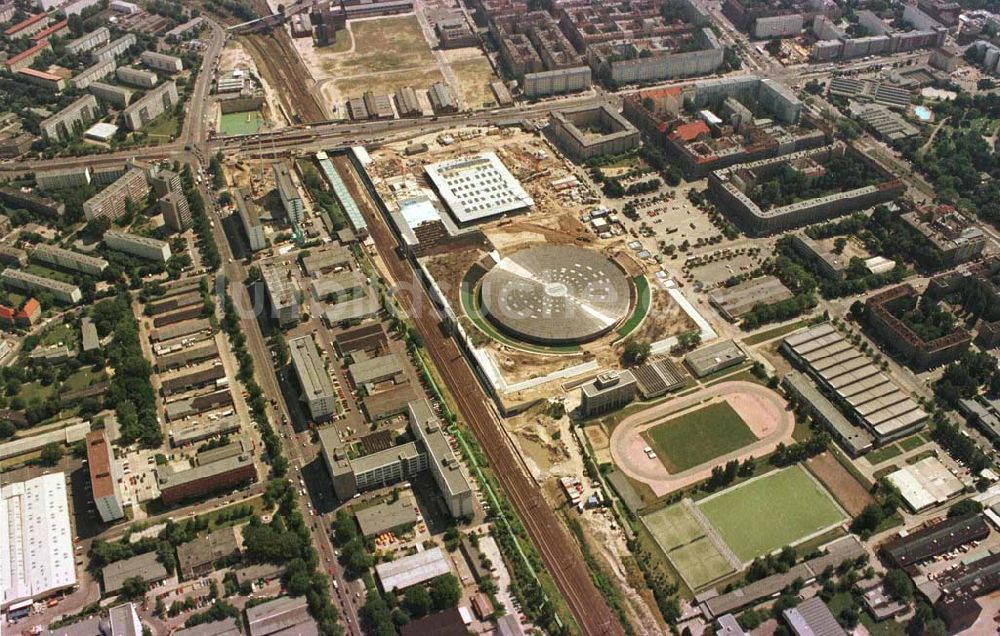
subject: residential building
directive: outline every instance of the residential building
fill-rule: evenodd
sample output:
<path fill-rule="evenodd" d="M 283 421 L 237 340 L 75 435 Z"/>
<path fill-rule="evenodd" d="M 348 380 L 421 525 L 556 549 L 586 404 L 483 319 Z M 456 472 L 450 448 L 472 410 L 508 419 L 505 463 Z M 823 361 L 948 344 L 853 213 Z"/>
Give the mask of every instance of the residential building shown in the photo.
<path fill-rule="evenodd" d="M 300 316 L 300 300 L 301 292 L 295 279 L 287 266 L 273 265 L 263 269 L 264 286 L 267 292 L 271 307 L 271 314 L 283 328 L 297 323 Z"/>
<path fill-rule="evenodd" d="M 150 188 L 144 171 L 135 167 L 129 167 L 123 175 L 88 200 L 83 203 L 84 216 L 89 220 L 105 217 L 113 221 L 126 214 L 128 200 L 137 205 L 142 204 L 148 195 Z"/>
<path fill-rule="evenodd" d="M 37 43 L 22 52 L 7 58 L 4 62 L 5 67 L 12 73 L 28 67 L 44 52 L 51 49 L 51 44 L 46 40 Z"/>
<path fill-rule="evenodd" d="M 61 248 L 53 245 L 41 244 L 31 254 L 32 259 L 51 265 L 97 277 L 101 276 L 108 266 L 108 262 L 104 259 Z"/>
<path fill-rule="evenodd" d="M 82 293 L 77 286 L 9 267 L 0 272 L 0 278 L 5 286 L 33 293 L 48 293 L 56 300 L 68 304 L 74 304 L 82 301 Z"/>
<path fill-rule="evenodd" d="M 168 466 L 157 466 L 157 478 L 163 504 L 170 506 L 191 499 L 203 497 L 216 492 L 232 489 L 256 480 L 257 474 L 252 457 L 242 446 L 242 442 L 237 442 L 228 446 L 238 446 L 239 454 L 229 455 L 214 461 L 206 461 L 202 459 L 196 459 L 197 465 L 185 470 L 175 471 Z"/>
<path fill-rule="evenodd" d="M 166 263 L 171 256 L 170 246 L 167 242 L 118 230 L 107 230 L 102 238 L 109 248 L 142 258 L 162 263 Z"/>
<path fill-rule="evenodd" d="M 242 188 L 237 188 L 232 191 L 238 215 L 248 240 L 248 244 L 251 251 L 255 252 L 265 249 L 267 245 L 263 226 L 261 222 L 259 206 L 253 201 L 248 191 Z"/>
<path fill-rule="evenodd" d="M 15 40 L 31 36 L 37 33 L 43 29 L 50 23 L 51 19 L 46 13 L 39 13 L 30 16 L 5 30 L 4 35 L 9 38 Z"/>
<path fill-rule="evenodd" d="M 618 371 L 611 370 L 603 372 L 592 381 L 581 386 L 581 414 L 585 417 L 591 417 L 615 409 L 620 408 L 633 400 L 637 392 L 637 383 L 632 373 L 628 370 Z"/>
<path fill-rule="evenodd" d="M 38 213 L 57 217 L 62 215 L 65 211 L 65 204 L 50 197 L 37 194 L 33 191 L 25 188 L 17 189 L 3 186 L 0 190 L 0 201 L 14 209 L 24 209 Z"/>
<path fill-rule="evenodd" d="M 140 554 L 136 556 L 114 562 L 104 567 L 101 574 L 104 585 L 104 595 L 112 595 L 121 590 L 127 580 L 138 577 L 142 579 L 149 587 L 168 579 L 170 575 L 158 558 L 157 553 L 153 551 Z"/>
<path fill-rule="evenodd" d="M 145 51 L 140 56 L 141 62 L 149 68 L 154 70 L 172 74 L 181 72 L 183 69 L 183 63 L 181 59 L 175 56 L 167 55 L 152 51 Z"/>
<path fill-rule="evenodd" d="M 182 231 L 191 226 L 192 218 L 188 201 L 183 191 L 180 175 L 173 171 L 164 169 L 159 169 L 151 172 L 148 178 L 154 192 L 160 199 L 159 206 L 167 226 L 176 231 Z"/>
<path fill-rule="evenodd" d="M 54 115 L 40 122 L 39 127 L 43 136 L 48 140 L 57 141 L 65 141 L 74 135 L 81 134 L 86 126 L 96 119 L 97 111 L 97 101 L 93 95 L 84 95 Z"/>
<path fill-rule="evenodd" d="M 318 421 L 327 419 L 337 411 L 338 397 L 333 388 L 329 373 L 316 347 L 312 335 L 305 335 L 288 341 L 292 364 L 302 390 L 301 397 L 306 404 L 312 419 Z"/>
<path fill-rule="evenodd" d="M 98 60 L 116 59 L 123 53 L 136 44 L 137 40 L 135 34 L 129 33 L 93 51 L 93 56 Z"/>
<path fill-rule="evenodd" d="M 153 72 L 126 66 L 116 68 L 115 75 L 119 82 L 145 89 L 155 88 L 160 78 Z"/>
<path fill-rule="evenodd" d="M 17 75 L 20 80 L 37 87 L 48 93 L 58 93 L 65 89 L 66 84 L 65 79 L 57 75 L 50 73 L 36 70 L 27 66 L 17 71 Z"/>
<path fill-rule="evenodd" d="M 88 185 L 91 183 L 91 175 L 89 167 L 84 166 L 82 167 L 76 167 L 58 168 L 49 170 L 35 171 L 35 178 L 36 184 L 43 190 L 60 189 Z"/>
<path fill-rule="evenodd" d="M 408 410 L 410 429 L 427 454 L 427 465 L 453 518 L 459 519 L 472 517 L 474 496 L 469 480 L 455 454 L 449 441 L 444 432 L 441 421 L 434 412 L 426 398 L 409 403 Z"/>
<path fill-rule="evenodd" d="M 130 130 L 137 130 L 162 114 L 167 112 L 177 104 L 179 98 L 176 85 L 173 81 L 169 81 L 157 88 L 150 91 L 123 111 L 123 115 Z"/>
<path fill-rule="evenodd" d="M 91 492 L 97 511 L 103 522 L 108 523 L 124 518 L 123 501 L 120 484 L 122 477 L 120 466 L 115 460 L 113 451 L 107 437 L 106 431 L 102 429 L 93 431 L 87 434 L 86 439 L 88 466 L 90 478 Z"/>
<path fill-rule="evenodd" d="M 231 556 L 240 551 L 240 537 L 236 528 L 231 526 L 218 529 L 177 547 L 178 570 L 186 581 L 199 576 L 203 576 L 213 571 L 216 562 Z"/>
<path fill-rule="evenodd" d="M 639 147 L 640 143 L 640 132 L 616 111 L 604 104 L 592 107 L 579 107 L 553 112 L 550 116 L 549 128 L 559 145 L 573 161 L 582 162 L 605 154 L 620 154 Z"/>
<path fill-rule="evenodd" d="M 67 20 L 62 20 L 50 25 L 31 36 L 32 41 L 38 42 L 50 38 L 58 38 L 67 35 L 70 31 Z"/>
<path fill-rule="evenodd" d="M 102 26 L 80 37 L 69 42 L 65 46 L 67 52 L 74 54 L 80 54 L 102 45 L 110 40 L 110 32 L 107 26 Z"/>
<path fill-rule="evenodd" d="M 100 59 L 94 64 L 79 73 L 71 79 L 72 86 L 78 90 L 86 90 L 92 83 L 102 80 L 115 73 L 116 63 L 112 57 L 105 59 Z"/>
<path fill-rule="evenodd" d="M 103 82 L 92 82 L 88 88 L 89 92 L 100 100 L 107 102 L 118 108 L 123 108 L 129 105 L 133 95 L 133 91 L 127 88 L 110 84 Z"/>
<path fill-rule="evenodd" d="M 293 182 L 288 164 L 284 162 L 277 162 L 271 165 L 274 172 L 274 176 L 279 196 L 289 220 L 293 224 L 300 224 L 304 217 L 304 205 L 300 194 Z"/>
<path fill-rule="evenodd" d="M 17 328 L 26 328 L 31 327 L 39 322 L 41 318 L 41 305 L 35 298 L 30 298 L 23 303 L 20 309 L 0 305 L 0 324 L 6 328 L 10 329 Z M 6 354 L 0 355 L 3 358 Z"/>

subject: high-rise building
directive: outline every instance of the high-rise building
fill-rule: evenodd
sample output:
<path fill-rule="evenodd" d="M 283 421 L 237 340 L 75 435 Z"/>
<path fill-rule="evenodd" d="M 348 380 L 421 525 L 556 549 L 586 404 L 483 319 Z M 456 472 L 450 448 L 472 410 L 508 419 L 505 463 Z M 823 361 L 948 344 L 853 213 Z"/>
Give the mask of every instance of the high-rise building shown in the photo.
<path fill-rule="evenodd" d="M 336 411 L 337 396 L 333 388 L 329 374 L 318 352 L 314 341 L 311 335 L 306 335 L 301 337 L 290 340 L 289 345 L 293 367 L 302 389 L 302 398 L 306 403 L 311 417 L 315 420 L 326 420 Z"/>
<path fill-rule="evenodd" d="M 137 205 L 142 203 L 148 194 L 150 189 L 145 172 L 132 166 L 118 179 L 83 204 L 84 216 L 89 220 L 104 217 L 114 220 L 124 215 L 127 207 L 126 202 L 130 200 Z"/>
<path fill-rule="evenodd" d="M 149 182 L 156 196 L 160 198 L 159 206 L 167 226 L 176 231 L 182 231 L 191 225 L 191 214 L 188 202 L 182 188 L 180 176 L 174 170 L 154 170 L 149 177 Z"/>
<path fill-rule="evenodd" d="M 291 223 L 298 224 L 303 220 L 304 214 L 304 206 L 300 193 L 293 183 L 288 165 L 283 162 L 275 162 L 273 166 L 276 184 L 280 199 Z"/>
<path fill-rule="evenodd" d="M 118 466 L 114 459 L 113 452 L 104 430 L 96 430 L 87 434 L 86 439 L 87 456 L 90 475 L 92 493 L 96 508 L 102 520 L 107 523 L 124 517 L 124 510 L 119 481 L 121 477 Z"/>

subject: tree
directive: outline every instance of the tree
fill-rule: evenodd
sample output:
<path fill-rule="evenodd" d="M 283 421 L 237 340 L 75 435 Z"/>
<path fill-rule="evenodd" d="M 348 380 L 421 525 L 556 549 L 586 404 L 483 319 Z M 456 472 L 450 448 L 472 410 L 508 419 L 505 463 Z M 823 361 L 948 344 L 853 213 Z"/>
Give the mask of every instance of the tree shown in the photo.
<path fill-rule="evenodd" d="M 622 355 L 622 362 L 624 366 L 633 366 L 641 364 L 648 358 L 651 352 L 651 345 L 647 342 L 642 342 L 632 339 L 625 344 Z"/>
<path fill-rule="evenodd" d="M 432 600 L 436 611 L 440 611 L 451 608 L 457 605 L 461 595 L 461 590 L 458 579 L 452 574 L 445 574 L 432 580 L 431 585 L 430 596 Z"/>
<path fill-rule="evenodd" d="M 948 515 L 949 518 L 960 517 L 971 514 L 977 514 L 983 512 L 983 505 L 979 502 L 972 499 L 965 499 L 953 505 L 949 508 Z"/>
<path fill-rule="evenodd" d="M 902 570 L 897 568 L 888 571 L 883 580 L 883 585 L 887 594 L 903 602 L 910 602 L 914 597 L 914 586 L 909 576 Z"/>
<path fill-rule="evenodd" d="M 125 599 L 134 601 L 143 598 L 148 587 L 142 577 L 138 576 L 134 576 L 125 580 L 119 593 L 119 596 Z"/>
<path fill-rule="evenodd" d="M 63 453 L 61 446 L 57 443 L 53 442 L 44 446 L 41 451 L 40 460 L 41 464 L 45 466 L 54 466 L 61 460 Z"/>
<path fill-rule="evenodd" d="M 424 586 L 420 585 L 415 585 L 406 591 L 404 603 L 405 607 L 410 614 L 415 617 L 421 617 L 427 615 L 432 608 L 433 604 L 430 594 Z"/>

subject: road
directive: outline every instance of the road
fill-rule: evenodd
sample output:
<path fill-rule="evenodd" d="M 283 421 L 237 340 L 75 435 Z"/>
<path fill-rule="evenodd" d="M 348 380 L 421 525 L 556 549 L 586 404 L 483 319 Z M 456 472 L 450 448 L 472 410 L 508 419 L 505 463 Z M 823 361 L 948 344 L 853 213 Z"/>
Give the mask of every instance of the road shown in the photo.
<path fill-rule="evenodd" d="M 504 491 L 508 495 L 545 565 L 567 603 L 583 634 L 594 636 L 623 633 L 617 619 L 592 581 L 577 545 L 543 497 L 537 483 L 528 475 L 503 430 L 503 424 L 489 405 L 490 401 L 455 341 L 442 334 L 432 303 L 409 261 L 397 257 L 397 241 L 369 198 L 363 193 L 355 179 L 348 178 L 348 185 L 366 218 L 372 238 L 386 266 L 395 290 L 394 296 L 406 314 L 413 320 L 434 365 L 451 392 L 462 418 L 472 430 Z M 334 161 L 344 177 L 349 170 L 344 156 Z"/>

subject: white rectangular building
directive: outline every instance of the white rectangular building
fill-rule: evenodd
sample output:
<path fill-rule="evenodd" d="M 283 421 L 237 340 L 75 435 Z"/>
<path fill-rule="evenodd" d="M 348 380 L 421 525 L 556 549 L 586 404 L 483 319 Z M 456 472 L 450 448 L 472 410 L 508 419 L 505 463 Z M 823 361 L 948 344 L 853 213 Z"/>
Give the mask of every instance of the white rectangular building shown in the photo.
<path fill-rule="evenodd" d="M 183 69 L 183 63 L 181 59 L 177 57 L 152 51 L 146 51 L 141 54 L 140 59 L 144 65 L 151 69 L 168 73 L 180 73 Z"/>
<path fill-rule="evenodd" d="M 384 591 L 389 592 L 396 589 L 401 590 L 423 583 L 442 575 L 450 573 L 451 569 L 447 558 L 439 546 L 431 549 L 397 559 L 393 561 L 376 565 L 376 571 Z"/>
<path fill-rule="evenodd" d="M 494 152 L 486 152 L 482 154 L 426 165 L 426 171 L 432 183 L 458 223 L 462 225 L 485 221 L 508 213 L 526 210 L 535 203 Z"/>
<path fill-rule="evenodd" d="M 57 472 L 25 481 L 4 485 L 0 491 L 0 589 L 2 593 L 0 607 L 5 608 L 14 603 L 30 599 L 38 599 L 76 585 L 77 581 L 73 548 L 65 474 Z"/>
<path fill-rule="evenodd" d="M 313 420 L 324 420 L 330 417 L 336 410 L 337 396 L 333 388 L 329 374 L 318 352 L 312 335 L 306 335 L 288 341 L 293 367 L 302 389 L 302 398 L 306 405 Z"/>
<path fill-rule="evenodd" d="M 105 243 L 109 248 L 149 260 L 165 263 L 171 256 L 171 251 L 168 243 L 160 240 L 117 230 L 108 230 L 103 237 Z"/>

